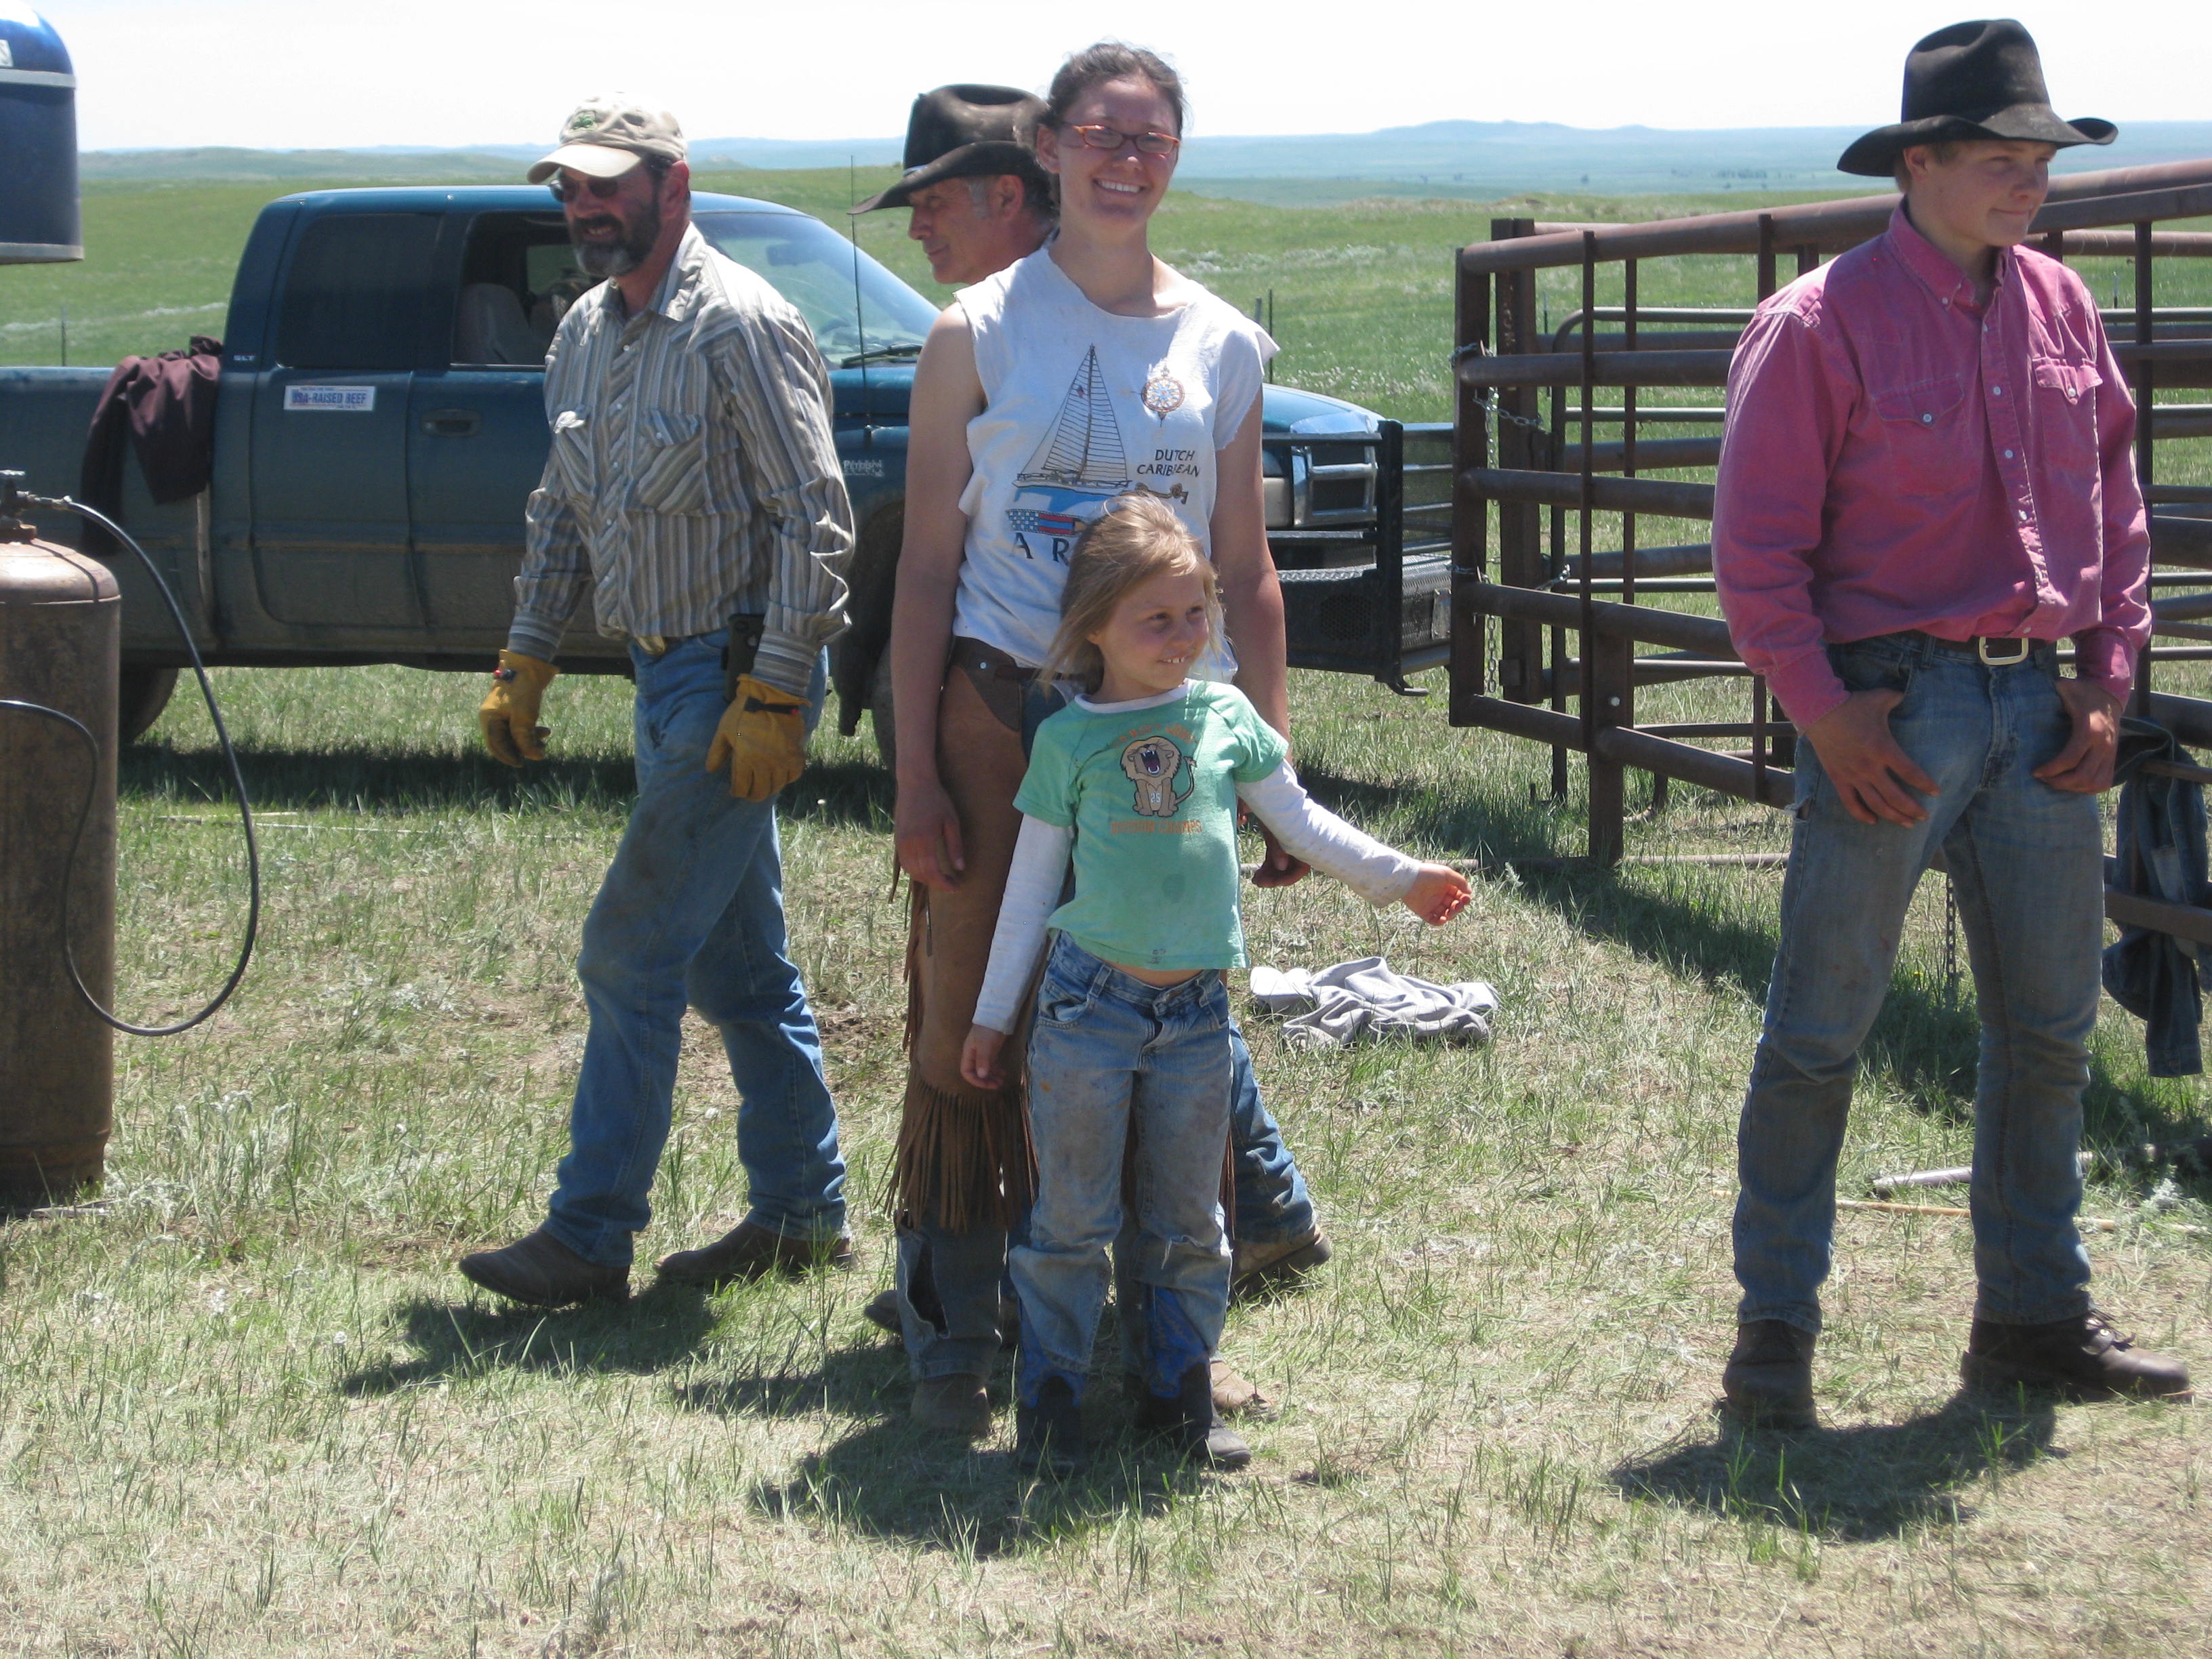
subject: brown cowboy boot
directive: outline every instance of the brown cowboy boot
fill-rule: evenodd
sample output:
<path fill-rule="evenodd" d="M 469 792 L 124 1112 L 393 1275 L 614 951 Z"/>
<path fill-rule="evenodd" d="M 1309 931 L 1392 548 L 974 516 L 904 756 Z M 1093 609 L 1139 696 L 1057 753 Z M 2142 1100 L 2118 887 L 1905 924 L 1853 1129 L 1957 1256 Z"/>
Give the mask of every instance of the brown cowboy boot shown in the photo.
<path fill-rule="evenodd" d="M 1272 1419 L 1276 1413 L 1276 1403 L 1229 1361 L 1217 1358 L 1210 1361 L 1209 1377 L 1216 1413 L 1222 1417 L 1243 1416 L 1257 1419 Z M 1150 1396 L 1149 1388 L 1141 1372 L 1124 1372 L 1122 1386 L 1125 1398 L 1142 1407 Z"/>
<path fill-rule="evenodd" d="M 458 1269 L 471 1281 L 495 1293 L 528 1305 L 555 1309 L 594 1300 L 628 1301 L 629 1291 L 628 1265 L 610 1266 L 589 1262 L 541 1227 L 514 1243 L 495 1250 L 474 1253 L 461 1259 Z"/>
<path fill-rule="evenodd" d="M 1780 1320 L 1758 1320 L 1740 1324 L 1735 1346 L 1723 1373 L 1723 1391 L 1729 1413 L 1748 1426 L 1787 1431 L 1810 1429 L 1818 1425 L 1812 1387 L 1812 1362 L 1816 1334 Z"/>
<path fill-rule="evenodd" d="M 979 1438 L 991 1432 L 993 1414 L 984 1379 L 957 1371 L 945 1376 L 920 1379 L 915 1382 L 910 1413 L 915 1424 L 924 1430 L 967 1439 Z"/>
<path fill-rule="evenodd" d="M 1972 1324 L 1968 1349 L 1961 1358 L 1961 1378 L 1968 1388 L 1999 1392 L 2020 1388 L 2055 1393 L 2072 1401 L 2096 1401 L 2124 1396 L 2187 1401 L 2192 1398 L 2186 1364 L 2179 1360 L 2134 1348 L 2131 1340 L 2114 1331 L 2104 1316 L 2094 1310 L 2069 1319 L 2033 1326 L 2010 1325 L 1975 1319 Z"/>
<path fill-rule="evenodd" d="M 747 1219 L 710 1245 L 674 1253 L 658 1262 L 656 1272 L 661 1279 L 713 1291 L 733 1283 L 755 1280 L 777 1271 L 795 1275 L 817 1267 L 849 1270 L 854 1260 L 850 1237 L 842 1235 L 828 1241 L 787 1236 Z"/>
<path fill-rule="evenodd" d="M 1333 1255 L 1332 1244 L 1323 1231 L 1317 1224 L 1308 1232 L 1289 1240 L 1265 1243 L 1237 1242 L 1233 1247 L 1231 1297 L 1240 1298 L 1255 1296 L 1268 1291 L 1291 1289 Z"/>

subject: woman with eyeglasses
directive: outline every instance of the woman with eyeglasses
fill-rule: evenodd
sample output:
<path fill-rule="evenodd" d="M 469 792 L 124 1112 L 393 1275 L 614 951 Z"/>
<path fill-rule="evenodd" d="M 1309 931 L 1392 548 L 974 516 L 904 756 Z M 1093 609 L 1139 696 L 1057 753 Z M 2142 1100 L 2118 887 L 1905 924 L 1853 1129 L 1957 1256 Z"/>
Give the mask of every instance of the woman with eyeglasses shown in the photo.
<path fill-rule="evenodd" d="M 981 1434 L 990 1425 L 984 1382 L 999 1349 L 1000 1292 L 1007 1228 L 1026 1207 L 1029 1165 L 1018 1066 L 996 1091 L 966 1085 L 959 1068 L 1020 823 L 1012 804 L 1036 725 L 1063 701 L 1035 672 L 1051 654 L 1068 556 L 1079 532 L 1122 495 L 1147 493 L 1170 506 L 1215 564 L 1229 636 L 1198 674 L 1237 682 L 1271 726 L 1287 732 L 1284 609 L 1263 527 L 1261 392 L 1273 343 L 1254 322 L 1152 255 L 1147 233 L 1176 167 L 1185 109 L 1180 77 L 1153 52 L 1105 42 L 1072 56 L 1055 76 L 1033 140 L 1040 163 L 1056 180 L 1060 231 L 1041 250 L 958 295 L 934 326 L 913 382 L 905 526 L 890 648 L 896 738 L 898 860 L 915 887 L 909 963 L 909 1069 L 894 1181 L 899 1214 L 898 1303 L 916 1384 L 916 1420 L 945 1431 Z M 1242 1038 L 1233 1042 L 1239 1269 L 1288 1275 L 1328 1257 L 1304 1184 L 1253 1085 Z M 1304 866 L 1271 848 L 1269 885 L 1297 878 Z"/>

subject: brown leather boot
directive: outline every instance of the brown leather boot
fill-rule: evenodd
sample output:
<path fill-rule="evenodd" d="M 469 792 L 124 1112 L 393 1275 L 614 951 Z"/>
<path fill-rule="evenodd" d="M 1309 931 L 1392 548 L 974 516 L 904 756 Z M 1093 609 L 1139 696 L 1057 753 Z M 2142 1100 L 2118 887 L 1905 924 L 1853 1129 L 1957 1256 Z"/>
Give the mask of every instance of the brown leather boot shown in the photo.
<path fill-rule="evenodd" d="M 817 1266 L 849 1270 L 854 1260 L 849 1237 L 820 1240 L 786 1236 L 747 1219 L 708 1246 L 672 1254 L 658 1262 L 656 1271 L 659 1279 L 713 1291 L 733 1283 L 757 1280 L 775 1271 L 797 1275 Z"/>
<path fill-rule="evenodd" d="M 629 1267 L 595 1264 L 581 1257 L 541 1227 L 514 1243 L 499 1249 L 474 1253 L 461 1259 L 458 1269 L 471 1281 L 501 1296 L 533 1307 L 558 1308 L 594 1300 L 626 1301 L 629 1297 Z"/>
<path fill-rule="evenodd" d="M 922 1429 L 969 1439 L 979 1438 L 991 1432 L 992 1412 L 984 1380 L 965 1373 L 954 1373 L 947 1376 L 921 1379 L 915 1383 L 911 1408 L 912 1419 Z"/>
<path fill-rule="evenodd" d="M 1961 1376 L 1968 1388 L 2001 1392 L 2023 1387 L 2076 1401 L 2095 1401 L 2124 1396 L 2186 1401 L 2192 1398 L 2186 1365 L 2179 1360 L 2135 1349 L 2130 1339 L 2117 1334 L 2101 1314 L 2094 1310 L 2074 1318 L 2034 1326 L 2008 1325 L 1976 1319 L 1971 1328 L 1969 1346 L 1961 1360 Z"/>
<path fill-rule="evenodd" d="M 1786 1431 L 1810 1429 L 1818 1425 L 1812 1386 L 1812 1363 L 1816 1335 L 1781 1320 L 1758 1320 L 1740 1324 L 1735 1346 L 1723 1373 L 1723 1388 L 1729 1413 L 1748 1426 Z"/>
<path fill-rule="evenodd" d="M 1333 1255 L 1332 1244 L 1319 1225 L 1291 1240 L 1264 1243 L 1237 1243 L 1233 1248 L 1231 1295 L 1236 1299 L 1294 1287 Z"/>

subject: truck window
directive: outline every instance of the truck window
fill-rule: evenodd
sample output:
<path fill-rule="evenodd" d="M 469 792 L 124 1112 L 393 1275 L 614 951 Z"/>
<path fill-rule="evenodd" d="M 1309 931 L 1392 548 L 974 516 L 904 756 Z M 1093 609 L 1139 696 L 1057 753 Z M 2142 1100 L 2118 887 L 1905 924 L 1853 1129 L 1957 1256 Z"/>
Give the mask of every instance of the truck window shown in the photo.
<path fill-rule="evenodd" d="M 864 361 L 917 357 L 939 309 L 880 264 L 819 222 L 800 215 L 715 210 L 698 212 L 694 222 L 720 252 L 763 276 L 797 308 L 816 335 L 818 348 L 831 366 L 854 367 Z"/>
<path fill-rule="evenodd" d="M 307 225 L 294 251 L 284 286 L 276 347 L 278 362 L 290 368 L 360 370 L 411 369 L 416 362 L 440 215 L 395 214 L 331 215 Z"/>
<path fill-rule="evenodd" d="M 542 367 L 557 324 L 573 301 L 596 283 L 578 269 L 562 216 L 557 213 L 485 213 L 472 222 L 465 249 L 450 361 L 456 365 Z"/>

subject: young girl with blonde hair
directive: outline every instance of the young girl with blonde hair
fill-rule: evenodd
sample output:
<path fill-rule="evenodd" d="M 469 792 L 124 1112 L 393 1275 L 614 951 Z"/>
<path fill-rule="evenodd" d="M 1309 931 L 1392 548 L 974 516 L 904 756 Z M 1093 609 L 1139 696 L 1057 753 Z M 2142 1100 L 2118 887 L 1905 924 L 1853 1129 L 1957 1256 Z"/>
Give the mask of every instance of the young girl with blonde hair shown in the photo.
<path fill-rule="evenodd" d="M 1310 801 L 1287 763 L 1285 741 L 1235 686 L 1188 678 L 1221 626 L 1215 568 L 1170 507 L 1155 495 L 1125 495 L 1082 534 L 1071 554 L 1048 667 L 1085 691 L 1041 725 L 1015 805 L 1024 816 L 961 1072 L 979 1090 L 999 1086 L 1000 1050 L 1048 943 L 1028 1055 L 1030 1126 L 1039 1177 L 1029 1241 L 1009 1252 L 1022 1317 L 1017 1370 L 1018 1456 L 1030 1469 L 1065 1476 L 1084 1465 L 1080 1407 L 1096 1327 L 1112 1276 L 1109 1251 L 1121 1227 L 1122 1161 L 1132 1117 L 1136 1126 L 1135 1231 L 1123 1261 L 1143 1303 L 1141 1427 L 1173 1434 L 1193 1462 L 1238 1468 L 1251 1454 L 1217 1415 L 1208 1378 L 1228 1303 L 1231 1260 L 1218 1194 L 1230 1125 L 1230 1008 L 1223 970 L 1246 965 L 1238 905 L 1237 804 L 1242 800 L 1291 853 L 1378 904 L 1399 900 L 1433 926 L 1448 921 L 1468 902 L 1466 878 L 1444 866 L 1421 863 L 1378 843 Z M 1074 893 L 1059 904 L 1072 858 Z"/>

